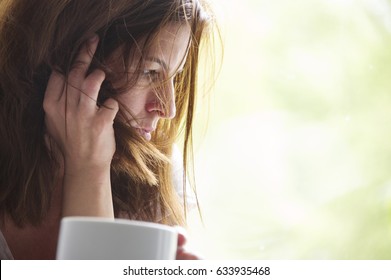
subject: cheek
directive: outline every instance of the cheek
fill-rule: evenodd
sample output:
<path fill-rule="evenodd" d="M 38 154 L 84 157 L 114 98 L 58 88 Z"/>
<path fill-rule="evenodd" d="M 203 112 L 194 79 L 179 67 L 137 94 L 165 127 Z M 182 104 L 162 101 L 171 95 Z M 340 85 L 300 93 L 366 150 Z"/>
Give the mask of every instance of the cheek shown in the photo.
<path fill-rule="evenodd" d="M 128 92 L 120 95 L 119 97 L 118 95 L 118 101 L 122 103 L 122 105 L 126 107 L 132 114 L 138 116 L 136 115 L 142 114 L 145 109 L 145 105 L 147 101 L 147 92 L 149 92 L 145 89 L 133 89 Z"/>

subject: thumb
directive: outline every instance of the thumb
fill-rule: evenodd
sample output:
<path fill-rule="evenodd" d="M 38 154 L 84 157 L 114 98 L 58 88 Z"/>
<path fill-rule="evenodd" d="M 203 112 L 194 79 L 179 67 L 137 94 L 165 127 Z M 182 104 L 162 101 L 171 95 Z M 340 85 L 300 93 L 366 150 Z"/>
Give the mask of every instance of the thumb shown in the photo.
<path fill-rule="evenodd" d="M 186 230 L 182 227 L 178 226 L 175 226 L 175 228 L 178 234 L 178 247 L 184 247 L 187 242 L 187 234 Z"/>

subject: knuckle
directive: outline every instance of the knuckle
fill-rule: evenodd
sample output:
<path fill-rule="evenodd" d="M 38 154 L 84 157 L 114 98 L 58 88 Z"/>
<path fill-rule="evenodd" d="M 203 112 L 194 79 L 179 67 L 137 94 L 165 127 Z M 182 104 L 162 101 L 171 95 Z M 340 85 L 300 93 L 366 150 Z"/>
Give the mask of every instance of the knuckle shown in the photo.
<path fill-rule="evenodd" d="M 93 72 L 93 74 L 98 78 L 96 79 L 102 80 L 104 79 L 106 74 L 105 73 L 102 69 L 95 69 Z"/>
<path fill-rule="evenodd" d="M 87 92 L 87 93 L 89 92 L 98 90 L 100 88 L 100 84 L 93 80 L 87 79 L 89 80 L 85 80 L 82 87 L 83 91 Z"/>
<path fill-rule="evenodd" d="M 74 70 L 84 70 L 89 67 L 89 63 L 85 61 L 81 60 L 76 60 L 73 65 L 72 68 Z"/>
<path fill-rule="evenodd" d="M 87 70 L 89 65 L 88 64 L 88 63 L 81 61 L 76 61 L 73 65 L 70 72 L 69 73 L 69 79 L 73 80 L 81 77 L 84 78 L 85 73 Z"/>
<path fill-rule="evenodd" d="M 96 96 L 100 89 L 100 85 L 101 84 L 90 81 L 86 81 L 82 86 L 81 94 L 84 94 L 96 101 L 95 98 L 98 96 Z"/>
<path fill-rule="evenodd" d="M 92 73 L 84 80 L 83 87 L 85 90 L 89 90 L 96 91 L 100 89 L 103 81 L 104 81 L 105 77 L 105 72 L 101 70 L 94 70 L 94 72 Z"/>
<path fill-rule="evenodd" d="M 113 110 L 117 110 L 119 109 L 119 105 L 118 101 L 112 98 L 110 98 L 105 102 L 107 102 L 107 106 L 108 106 Z"/>
<path fill-rule="evenodd" d="M 102 112 L 111 116 L 110 119 L 111 119 L 118 113 L 119 109 L 119 102 L 114 99 L 110 98 L 105 101 L 101 108 L 105 111 Z"/>
<path fill-rule="evenodd" d="M 43 109 L 46 114 L 49 114 L 55 111 L 55 107 L 53 103 L 51 102 L 46 98 L 45 98 L 43 102 Z"/>

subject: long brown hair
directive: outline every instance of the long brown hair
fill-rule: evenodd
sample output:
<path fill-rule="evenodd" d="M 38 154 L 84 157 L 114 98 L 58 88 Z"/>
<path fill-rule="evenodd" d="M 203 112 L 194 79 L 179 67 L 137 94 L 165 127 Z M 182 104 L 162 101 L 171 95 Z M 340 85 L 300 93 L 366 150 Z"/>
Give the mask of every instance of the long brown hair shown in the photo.
<path fill-rule="evenodd" d="M 35 225 L 42 221 L 49 209 L 60 165 L 45 144 L 44 112 L 42 105 L 47 82 L 53 68 L 68 76 L 80 48 L 84 42 L 94 34 L 98 34 L 100 41 L 90 69 L 101 68 L 107 73 L 99 96 L 98 105 L 106 99 L 118 95 L 120 90 L 113 87 L 112 81 L 127 73 L 112 73 L 104 61 L 121 46 L 123 62 L 127 63 L 135 47 L 142 55 L 147 52 L 157 32 L 166 24 L 173 21 L 188 24 L 191 29 L 191 39 L 184 71 L 176 76 L 176 98 L 177 116 L 172 120 L 161 120 L 151 142 L 145 141 L 126 123 L 116 119 L 114 126 L 117 146 L 111 168 L 113 203 L 116 215 L 125 214 L 131 218 L 173 224 L 184 224 L 184 208 L 174 191 L 172 180 L 172 170 L 170 160 L 172 145 L 182 131 L 184 139 L 184 166 L 188 166 L 186 159 L 191 147 L 191 135 L 197 88 L 197 70 L 200 44 L 210 19 L 207 7 L 199 0 L 28 0 L 0 0 L 0 213 L 9 215 L 19 226 L 28 223 Z M 137 81 L 137 74 L 128 79 L 129 88 Z M 125 114 L 126 108 L 120 105 L 120 114 Z"/>

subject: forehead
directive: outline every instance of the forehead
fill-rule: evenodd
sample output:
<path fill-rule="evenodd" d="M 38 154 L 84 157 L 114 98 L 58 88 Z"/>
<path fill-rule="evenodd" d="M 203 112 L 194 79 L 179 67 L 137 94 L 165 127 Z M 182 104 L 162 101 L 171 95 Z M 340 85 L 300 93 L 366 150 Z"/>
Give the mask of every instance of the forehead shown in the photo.
<path fill-rule="evenodd" d="M 114 72 L 118 71 L 121 72 L 130 70 L 135 71 L 141 64 L 156 61 L 162 62 L 165 66 L 166 70 L 170 72 L 180 68 L 187 55 L 187 52 L 190 41 L 190 27 L 184 24 L 174 23 L 168 23 L 163 27 L 146 43 L 146 38 L 142 39 L 129 50 L 126 49 L 125 45 L 118 48 L 110 55 L 106 61 L 112 68 Z M 124 61 L 124 57 L 128 57 L 128 61 Z M 129 56 L 125 54 L 129 52 Z"/>
<path fill-rule="evenodd" d="M 162 43 L 166 43 L 170 44 L 175 43 L 179 43 L 183 42 L 186 43 L 189 41 L 190 35 L 190 28 L 189 26 L 185 24 L 175 23 L 169 23 L 165 25 L 157 32 L 155 39 L 155 41 Z"/>
<path fill-rule="evenodd" d="M 147 59 L 153 57 L 161 59 L 159 60 L 164 60 L 166 64 L 172 67 L 178 66 L 179 63 L 185 58 L 189 44 L 190 38 L 190 28 L 184 24 L 171 23 L 161 28 L 152 42 L 146 58 Z"/>

